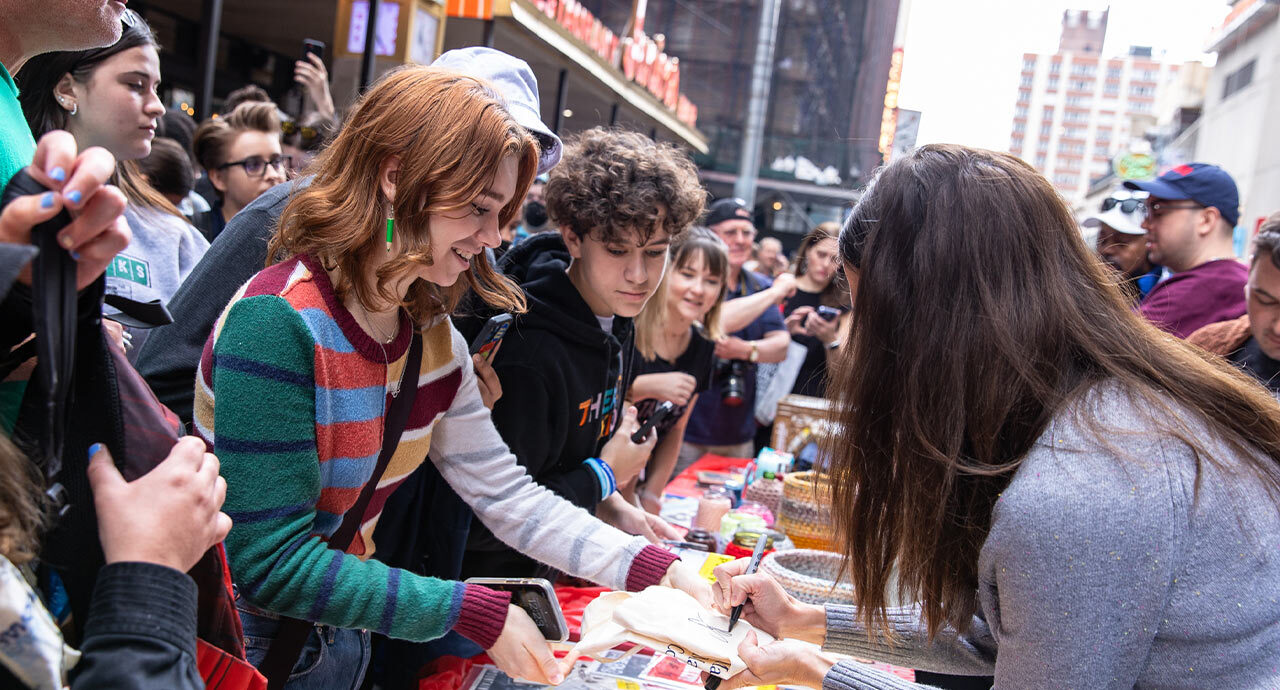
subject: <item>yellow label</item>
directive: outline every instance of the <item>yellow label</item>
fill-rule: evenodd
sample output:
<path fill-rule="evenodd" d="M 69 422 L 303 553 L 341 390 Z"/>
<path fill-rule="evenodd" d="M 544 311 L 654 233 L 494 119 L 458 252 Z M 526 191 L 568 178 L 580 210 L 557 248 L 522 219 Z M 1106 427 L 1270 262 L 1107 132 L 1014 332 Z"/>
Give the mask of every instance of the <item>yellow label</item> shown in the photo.
<path fill-rule="evenodd" d="M 618 690 L 643 690 L 637 682 L 618 679 L 616 683 Z"/>
<path fill-rule="evenodd" d="M 714 568 L 721 564 L 731 561 L 736 560 L 735 557 L 721 554 L 709 554 L 699 570 L 699 574 L 714 583 L 716 579 L 713 572 Z"/>

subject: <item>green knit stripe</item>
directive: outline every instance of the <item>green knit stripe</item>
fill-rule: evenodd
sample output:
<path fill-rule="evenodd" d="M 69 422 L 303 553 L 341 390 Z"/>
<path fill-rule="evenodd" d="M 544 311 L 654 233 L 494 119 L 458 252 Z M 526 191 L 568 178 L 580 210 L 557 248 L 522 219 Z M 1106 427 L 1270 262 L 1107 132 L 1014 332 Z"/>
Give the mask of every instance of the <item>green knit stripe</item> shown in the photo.
<path fill-rule="evenodd" d="M 233 576 L 245 596 L 256 606 L 281 614 L 345 628 L 369 628 L 399 638 L 422 641 L 439 637 L 453 627 L 461 604 L 462 589 L 453 583 L 413 575 L 333 550 L 315 533 L 316 503 L 322 490 L 321 468 L 315 445 L 315 340 L 303 319 L 285 299 L 272 295 L 244 298 L 230 308 L 213 349 L 214 429 L 215 445 L 229 489 L 225 509 L 236 523 L 226 541 Z"/>

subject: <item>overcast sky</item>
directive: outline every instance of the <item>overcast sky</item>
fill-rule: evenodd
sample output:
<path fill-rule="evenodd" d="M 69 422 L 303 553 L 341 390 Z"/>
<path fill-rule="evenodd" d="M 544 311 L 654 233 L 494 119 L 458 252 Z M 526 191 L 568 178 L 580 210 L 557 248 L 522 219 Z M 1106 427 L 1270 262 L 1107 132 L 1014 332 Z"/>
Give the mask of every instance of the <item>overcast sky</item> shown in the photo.
<path fill-rule="evenodd" d="M 1213 29 L 1218 26 L 1230 8 L 1225 0 L 1000 0 L 909 0 L 899 107 L 923 111 L 917 143 L 952 142 L 1007 151 L 1022 57 L 1025 52 L 1048 54 L 1056 52 L 1064 9 L 1111 9 L 1103 56 L 1124 55 L 1130 45 L 1151 45 L 1158 60 L 1177 62 L 1199 59 L 1211 65 L 1213 57 L 1202 52 Z"/>

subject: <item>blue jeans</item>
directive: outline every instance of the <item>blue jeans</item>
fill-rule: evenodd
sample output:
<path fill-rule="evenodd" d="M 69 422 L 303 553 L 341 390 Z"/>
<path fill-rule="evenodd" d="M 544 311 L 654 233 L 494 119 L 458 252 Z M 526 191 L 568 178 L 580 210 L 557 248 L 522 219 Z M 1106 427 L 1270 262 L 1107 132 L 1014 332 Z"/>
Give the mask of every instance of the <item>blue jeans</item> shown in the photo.
<path fill-rule="evenodd" d="M 370 635 L 366 630 L 343 629 L 325 625 L 314 625 L 285 686 L 289 690 L 359 690 L 371 658 Z M 238 601 L 238 606 L 245 638 L 245 649 L 248 662 L 257 666 L 263 661 L 280 625 L 280 620 L 273 616 L 250 611 Z"/>

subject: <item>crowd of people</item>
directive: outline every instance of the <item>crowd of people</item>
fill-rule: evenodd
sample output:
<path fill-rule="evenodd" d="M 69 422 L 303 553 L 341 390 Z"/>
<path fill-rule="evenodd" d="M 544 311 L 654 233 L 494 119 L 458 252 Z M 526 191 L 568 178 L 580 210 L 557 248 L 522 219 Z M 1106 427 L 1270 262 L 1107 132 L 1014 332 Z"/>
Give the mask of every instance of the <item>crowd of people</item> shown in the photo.
<path fill-rule="evenodd" d="M 596 127 L 562 139 L 541 121 L 536 80 L 524 61 L 491 48 L 465 48 L 385 74 L 338 119 L 323 61 L 312 54 L 294 66 L 305 109 L 289 115 L 256 85 L 229 94 L 218 117 L 199 123 L 160 104 L 158 44 L 144 19 L 112 2 L 0 0 L 0 184 L 37 183 L 48 191 L 15 194 L 0 213 L 1 372 L 0 376 L 0 682 L 6 687 L 254 687 L 255 672 L 284 688 L 408 687 L 428 659 L 485 653 L 510 676 L 557 685 L 569 670 L 511 594 L 467 579 L 573 576 L 622 591 L 669 585 L 722 612 L 746 602 L 745 619 L 779 639 L 763 647 L 750 635 L 739 650 L 749 669 L 720 687 L 789 683 L 832 688 L 922 687 L 805 645 L 939 673 L 988 677 L 999 687 L 1267 687 L 1280 683 L 1280 404 L 1280 212 L 1261 225 L 1246 264 L 1231 252 L 1239 198 L 1231 176 L 1213 164 L 1180 164 L 1154 180 L 1128 182 L 1083 223 L 1099 231 L 1092 249 L 1053 186 L 1016 157 L 958 146 L 926 145 L 880 170 L 844 223 L 817 223 L 788 256 L 779 237 L 761 236 L 752 207 L 736 197 L 711 201 L 687 152 L 634 132 Z M 822 441 L 836 536 L 857 606 L 807 606 L 739 560 L 716 568 L 714 585 L 662 544 L 683 534 L 660 516 L 666 484 L 707 453 L 748 459 L 768 444 L 777 400 L 788 393 L 828 399 L 835 431 Z M 471 342 L 500 314 L 514 317 L 498 349 L 471 355 Z M 228 666 L 245 671 L 246 685 L 226 685 Z M 646 436 L 635 433 L 660 407 L 664 416 Z M 32 244 L 56 220 L 58 243 Z"/>

